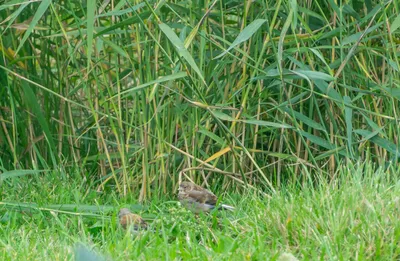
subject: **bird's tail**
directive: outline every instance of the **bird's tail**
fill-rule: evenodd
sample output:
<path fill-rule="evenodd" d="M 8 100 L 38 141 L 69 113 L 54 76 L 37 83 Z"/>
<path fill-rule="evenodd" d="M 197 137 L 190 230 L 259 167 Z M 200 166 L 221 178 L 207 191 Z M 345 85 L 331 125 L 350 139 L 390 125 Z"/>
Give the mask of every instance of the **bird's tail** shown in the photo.
<path fill-rule="evenodd" d="M 224 210 L 234 211 L 236 209 L 233 207 L 228 205 L 222 204 L 218 207 L 219 210 L 223 209 Z"/>

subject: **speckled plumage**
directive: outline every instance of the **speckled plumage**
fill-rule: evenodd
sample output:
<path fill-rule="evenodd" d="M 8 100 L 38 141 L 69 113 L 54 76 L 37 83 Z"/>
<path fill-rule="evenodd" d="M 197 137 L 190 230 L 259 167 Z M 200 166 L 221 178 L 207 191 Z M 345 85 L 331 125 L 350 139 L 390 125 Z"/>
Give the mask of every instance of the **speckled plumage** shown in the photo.
<path fill-rule="evenodd" d="M 132 213 L 129 209 L 125 208 L 124 208 L 119 211 L 118 218 L 119 216 L 119 222 L 122 227 L 122 228 L 126 229 L 130 227 L 135 231 L 146 229 L 147 229 L 147 223 L 143 220 L 141 216 Z"/>

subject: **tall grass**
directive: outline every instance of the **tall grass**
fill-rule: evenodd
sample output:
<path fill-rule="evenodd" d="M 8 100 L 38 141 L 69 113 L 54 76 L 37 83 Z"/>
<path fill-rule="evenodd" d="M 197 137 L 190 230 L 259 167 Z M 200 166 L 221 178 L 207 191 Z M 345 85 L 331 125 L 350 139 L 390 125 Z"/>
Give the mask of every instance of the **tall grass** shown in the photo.
<path fill-rule="evenodd" d="M 399 156 L 399 64 L 398 55 L 399 1 L 336 1 L 332 0 L 310 1 L 127 1 L 14 1 L 0 4 L 1 51 L 0 68 L 0 165 L 3 172 L 26 169 L 43 170 L 65 168 L 70 178 L 78 177 L 92 179 L 100 191 L 111 185 L 121 194 L 140 190 L 140 201 L 155 193 L 164 194 L 182 178 L 189 177 L 198 182 L 219 182 L 225 187 L 237 187 L 237 183 L 263 186 L 270 191 L 285 180 L 305 180 L 310 173 L 320 173 L 333 177 L 339 164 L 349 161 L 372 161 L 381 166 L 397 163 Z"/>

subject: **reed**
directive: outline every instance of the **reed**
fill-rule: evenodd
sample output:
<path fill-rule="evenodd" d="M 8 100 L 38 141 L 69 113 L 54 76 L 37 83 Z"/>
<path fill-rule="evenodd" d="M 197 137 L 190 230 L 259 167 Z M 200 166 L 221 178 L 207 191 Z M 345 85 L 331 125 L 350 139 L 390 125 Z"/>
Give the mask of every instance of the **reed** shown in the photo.
<path fill-rule="evenodd" d="M 341 164 L 363 161 L 386 167 L 399 161 L 399 61 L 397 55 L 399 20 L 398 1 L 293 1 L 136 1 L 43 1 L 5 1 L 0 6 L 0 85 L 0 165 L 2 172 L 13 171 L 13 175 L 25 175 L 26 170 L 44 171 L 50 169 L 65 169 L 65 178 L 79 177 L 92 180 L 100 191 L 112 187 L 121 195 L 137 191 L 141 200 L 165 193 L 186 176 L 200 183 L 219 184 L 225 188 L 238 189 L 247 184 L 272 192 L 274 188 L 288 181 L 305 181 L 319 173 L 332 178 Z"/>

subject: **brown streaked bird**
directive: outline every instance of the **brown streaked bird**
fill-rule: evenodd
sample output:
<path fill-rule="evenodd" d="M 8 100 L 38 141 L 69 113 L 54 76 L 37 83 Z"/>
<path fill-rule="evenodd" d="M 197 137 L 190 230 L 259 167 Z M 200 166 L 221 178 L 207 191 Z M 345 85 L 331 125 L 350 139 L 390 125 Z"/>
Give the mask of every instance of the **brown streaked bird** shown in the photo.
<path fill-rule="evenodd" d="M 180 183 L 179 189 L 178 198 L 181 203 L 187 208 L 196 213 L 204 212 L 208 212 L 215 208 L 217 202 L 217 198 L 212 192 L 197 185 L 193 183 L 184 181 Z M 223 205 L 218 206 L 218 209 L 234 210 L 234 207 L 227 205 L 221 204 Z"/>
<path fill-rule="evenodd" d="M 129 228 L 130 226 L 135 231 L 143 230 L 147 229 L 147 225 L 146 221 L 143 220 L 142 217 L 136 214 L 133 214 L 130 210 L 126 208 L 122 208 L 119 212 L 118 216 L 120 225 L 125 229 Z"/>

